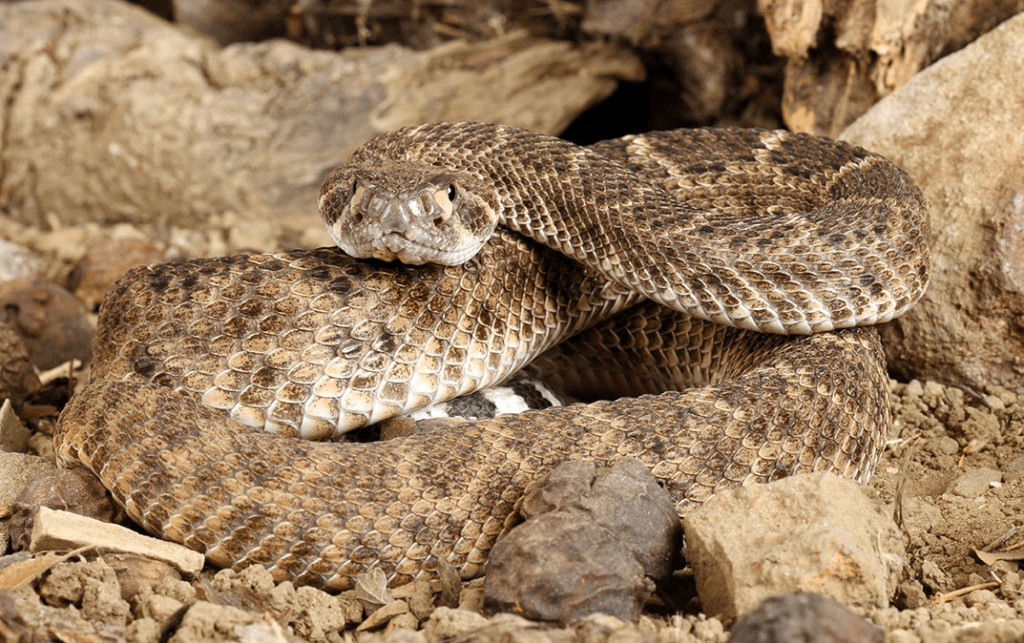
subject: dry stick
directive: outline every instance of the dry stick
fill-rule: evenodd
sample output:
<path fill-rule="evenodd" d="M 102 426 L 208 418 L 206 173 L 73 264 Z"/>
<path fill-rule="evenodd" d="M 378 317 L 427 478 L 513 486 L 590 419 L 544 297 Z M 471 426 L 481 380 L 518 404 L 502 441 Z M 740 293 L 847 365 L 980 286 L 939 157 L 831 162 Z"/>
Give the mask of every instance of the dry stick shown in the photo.
<path fill-rule="evenodd" d="M 934 596 L 932 600 L 936 604 L 941 604 L 949 601 L 969 593 L 975 590 L 984 589 L 990 589 L 999 587 L 1002 584 L 996 580 L 991 582 L 978 584 L 969 586 L 946 593 Z"/>

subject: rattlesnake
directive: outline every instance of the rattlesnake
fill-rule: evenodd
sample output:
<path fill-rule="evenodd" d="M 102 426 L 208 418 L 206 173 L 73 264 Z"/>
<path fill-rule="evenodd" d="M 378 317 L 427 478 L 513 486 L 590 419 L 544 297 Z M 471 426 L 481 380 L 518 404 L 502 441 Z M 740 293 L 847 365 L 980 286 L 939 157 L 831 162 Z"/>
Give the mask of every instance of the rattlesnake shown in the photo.
<path fill-rule="evenodd" d="M 637 457 L 668 485 L 680 512 L 726 486 L 824 468 L 862 481 L 872 474 L 888 425 L 887 378 L 876 332 L 865 325 L 895 317 L 916 301 L 928 280 L 927 220 L 920 194 L 906 174 L 884 159 L 852 146 L 807 136 L 751 130 L 685 130 L 628 137 L 583 148 L 546 136 L 494 125 L 442 124 L 398 131 L 370 142 L 325 182 L 320 205 L 329 225 L 337 225 L 353 193 L 364 203 L 410 194 L 380 169 L 438 166 L 419 176 L 420 194 L 442 207 L 449 187 L 506 220 L 504 224 L 566 253 L 567 257 L 502 227 L 461 266 L 412 266 L 351 259 L 333 248 L 181 262 L 132 270 L 106 295 L 94 349 L 93 382 L 75 395 L 61 416 L 54 444 L 63 466 L 82 466 L 94 472 L 133 519 L 150 531 L 203 552 L 216 565 L 266 564 L 276 578 L 335 588 L 349 587 L 355 574 L 377 564 L 395 584 L 434 571 L 441 556 L 467 576 L 478 575 L 496 538 L 514 521 L 514 506 L 528 482 L 564 459 Z M 595 372 L 607 371 L 622 398 L 489 419 L 377 443 L 315 443 L 291 436 L 323 437 L 388 417 L 403 409 L 498 382 L 574 333 L 533 365 L 578 394 L 593 395 Z M 224 413 L 245 424 L 285 435 L 253 431 L 224 418 Z M 641 395 L 668 386 L 685 390 Z"/>

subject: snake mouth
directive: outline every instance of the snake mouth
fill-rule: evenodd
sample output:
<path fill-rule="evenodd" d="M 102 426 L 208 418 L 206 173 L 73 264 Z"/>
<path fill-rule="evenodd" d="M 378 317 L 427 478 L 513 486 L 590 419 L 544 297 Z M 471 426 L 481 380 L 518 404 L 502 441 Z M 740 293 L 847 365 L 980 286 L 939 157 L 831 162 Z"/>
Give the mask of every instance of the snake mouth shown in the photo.
<path fill-rule="evenodd" d="M 376 259 L 384 261 L 393 261 L 397 260 L 404 264 L 413 265 L 431 264 L 449 266 L 455 266 L 466 262 L 477 253 L 482 246 L 483 242 L 466 247 L 462 246 L 448 248 L 414 239 L 401 232 L 390 232 L 383 234 L 369 245 L 369 255 Z"/>
<path fill-rule="evenodd" d="M 372 244 L 372 250 L 374 258 L 387 261 L 399 260 L 403 263 L 414 265 L 421 265 L 429 260 L 424 255 L 428 253 L 430 249 L 398 232 L 389 232 L 381 236 L 377 241 Z"/>

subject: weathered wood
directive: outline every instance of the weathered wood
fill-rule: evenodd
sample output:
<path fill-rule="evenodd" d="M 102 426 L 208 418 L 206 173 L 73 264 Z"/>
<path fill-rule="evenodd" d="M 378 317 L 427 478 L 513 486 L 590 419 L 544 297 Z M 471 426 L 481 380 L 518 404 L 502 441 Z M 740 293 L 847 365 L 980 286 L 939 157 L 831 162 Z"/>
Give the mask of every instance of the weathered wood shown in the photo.
<path fill-rule="evenodd" d="M 965 45 L 1003 20 L 1024 10 L 1024 0 L 970 0 L 952 4 L 937 2 L 880 2 L 876 0 L 758 0 L 775 53 L 787 59 L 782 115 L 790 129 L 835 136 L 881 98 L 907 82 L 916 73 L 940 57 Z"/>
<path fill-rule="evenodd" d="M 112 0 L 42 0 L 28 3 L 0 3 L 0 123 L 4 124 L 0 161 L 0 203 L 20 222 L 46 225 L 47 215 L 65 221 L 200 222 L 215 213 L 233 211 L 244 217 L 314 212 L 316 192 L 325 174 L 373 134 L 405 125 L 438 120 L 492 120 L 552 133 L 561 130 L 581 111 L 613 92 L 619 79 L 641 79 L 644 69 L 627 49 L 604 43 L 573 44 L 532 38 L 520 33 L 476 44 L 454 42 L 422 53 L 391 46 L 335 52 L 315 51 L 283 41 L 233 45 L 222 49 L 209 40 L 177 28 L 137 8 Z"/>
<path fill-rule="evenodd" d="M 40 507 L 34 522 L 29 550 L 35 553 L 54 550 L 67 550 L 88 547 L 100 552 L 118 552 L 135 554 L 169 563 L 185 574 L 194 575 L 201 571 L 204 563 L 203 555 L 179 545 L 143 535 L 121 526 L 104 522 L 69 512 Z"/>

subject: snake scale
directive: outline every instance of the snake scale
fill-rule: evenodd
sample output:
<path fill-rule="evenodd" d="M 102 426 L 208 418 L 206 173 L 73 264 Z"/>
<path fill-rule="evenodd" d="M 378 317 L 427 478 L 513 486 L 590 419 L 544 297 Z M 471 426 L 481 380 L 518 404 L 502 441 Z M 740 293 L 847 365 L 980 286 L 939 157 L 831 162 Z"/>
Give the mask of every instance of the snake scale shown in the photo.
<path fill-rule="evenodd" d="M 514 522 L 514 507 L 529 482 L 565 459 L 637 457 L 669 488 L 681 513 L 721 488 L 819 469 L 866 481 L 878 459 L 889 421 L 886 371 L 874 324 L 897 316 L 919 299 L 928 279 L 927 218 L 920 193 L 902 170 L 880 157 L 850 145 L 804 135 L 741 129 L 680 130 L 627 137 L 584 147 L 526 131 L 488 124 L 436 124 L 380 135 L 328 178 L 321 192 L 321 213 L 334 231 L 353 207 L 369 212 L 397 199 L 427 213 L 442 208 L 437 227 L 463 205 L 502 222 L 487 242 L 457 265 L 413 265 L 351 258 L 335 248 L 195 260 L 133 269 L 109 291 L 103 304 L 93 351 L 93 380 L 74 396 L 60 418 L 55 443 L 61 464 L 91 470 L 137 523 L 153 533 L 196 549 L 218 566 L 266 565 L 276 578 L 330 588 L 349 588 L 355 575 L 376 564 L 394 584 L 433 573 L 442 557 L 467 577 L 480 574 L 494 540 Z M 529 365 L 587 400 L 609 391 L 626 397 L 482 420 L 381 442 L 311 441 L 390 417 L 404 410 L 499 382 Z"/>

